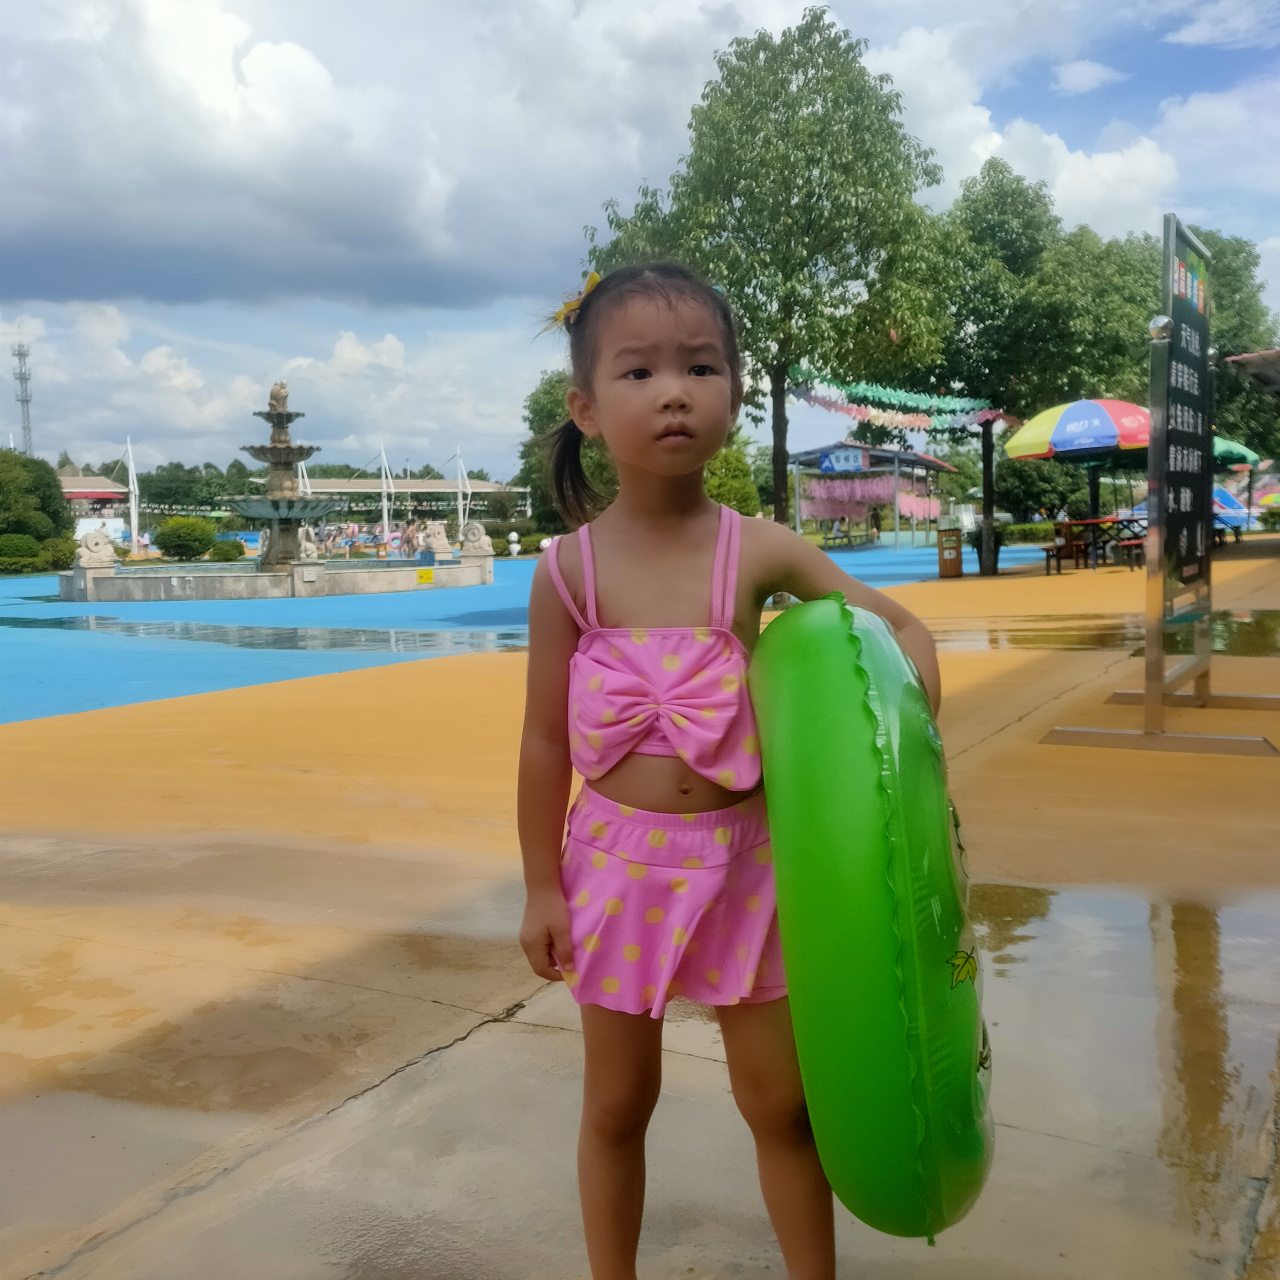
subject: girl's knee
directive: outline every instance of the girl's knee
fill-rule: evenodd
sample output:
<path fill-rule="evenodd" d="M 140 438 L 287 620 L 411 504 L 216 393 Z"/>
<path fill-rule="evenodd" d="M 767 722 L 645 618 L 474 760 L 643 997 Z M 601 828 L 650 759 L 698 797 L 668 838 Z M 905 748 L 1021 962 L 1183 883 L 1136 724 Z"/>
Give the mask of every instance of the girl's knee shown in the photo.
<path fill-rule="evenodd" d="M 624 1144 L 644 1137 L 661 1088 L 659 1082 L 639 1081 L 630 1087 L 589 1090 L 584 1094 L 583 1125 L 596 1137 L 611 1144 Z"/>
<path fill-rule="evenodd" d="M 799 1143 L 812 1143 L 812 1130 L 807 1107 L 802 1091 L 787 1087 L 754 1084 L 749 1086 L 736 1088 L 733 1095 L 740 1111 L 756 1139 Z"/>

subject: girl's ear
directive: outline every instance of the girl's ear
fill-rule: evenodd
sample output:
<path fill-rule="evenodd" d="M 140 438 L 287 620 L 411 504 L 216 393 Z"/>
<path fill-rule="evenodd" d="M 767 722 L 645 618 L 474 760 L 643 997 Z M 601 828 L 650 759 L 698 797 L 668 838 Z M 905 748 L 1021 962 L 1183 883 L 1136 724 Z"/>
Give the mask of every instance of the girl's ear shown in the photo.
<path fill-rule="evenodd" d="M 593 402 L 582 390 L 575 386 L 567 392 L 566 401 L 570 416 L 584 436 L 592 438 L 600 438 L 602 433 L 599 427 Z"/>

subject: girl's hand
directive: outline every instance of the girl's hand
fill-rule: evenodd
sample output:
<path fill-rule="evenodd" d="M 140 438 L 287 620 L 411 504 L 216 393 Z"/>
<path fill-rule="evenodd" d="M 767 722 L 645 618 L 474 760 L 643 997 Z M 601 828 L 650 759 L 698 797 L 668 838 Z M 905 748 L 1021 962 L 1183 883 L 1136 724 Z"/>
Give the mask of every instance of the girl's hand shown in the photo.
<path fill-rule="evenodd" d="M 519 936 L 521 945 L 534 972 L 545 980 L 562 981 L 564 973 L 574 970 L 569 911 L 559 885 L 529 891 Z"/>

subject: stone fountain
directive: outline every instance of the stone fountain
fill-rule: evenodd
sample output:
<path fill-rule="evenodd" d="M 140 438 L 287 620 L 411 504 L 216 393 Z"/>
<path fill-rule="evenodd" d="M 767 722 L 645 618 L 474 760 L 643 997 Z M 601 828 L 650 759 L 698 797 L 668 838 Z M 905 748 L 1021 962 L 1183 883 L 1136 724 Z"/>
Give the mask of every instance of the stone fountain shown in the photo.
<path fill-rule="evenodd" d="M 344 498 L 299 494 L 296 466 L 320 450 L 318 446 L 293 445 L 288 428 L 304 414 L 289 410 L 287 384 L 278 381 L 270 391 L 268 409 L 254 413 L 272 428 L 268 445 L 243 445 L 243 451 L 268 466 L 265 494 L 222 499 L 225 508 L 271 524 L 255 570 L 253 563 L 118 564 L 106 535 L 94 530 L 84 536 L 73 569 L 59 575 L 60 599 L 87 602 L 131 602 L 165 600 L 241 600 L 393 592 L 484 584 L 493 582 L 493 547 L 481 523 L 469 521 L 462 530 L 462 553 L 454 560 L 442 526 L 428 522 L 428 549 L 450 558 L 430 565 L 411 560 L 321 562 L 309 523 L 345 505 Z"/>
<path fill-rule="evenodd" d="M 314 541 L 300 539 L 300 531 L 304 525 L 342 507 L 342 499 L 301 496 L 298 488 L 297 465 L 319 451 L 319 446 L 294 445 L 291 440 L 289 427 L 305 414 L 289 410 L 287 384 L 278 381 L 270 390 L 268 408 L 253 414 L 268 423 L 271 431 L 268 445 L 244 445 L 241 450 L 269 467 L 264 495 L 224 499 L 225 507 L 248 517 L 272 521 L 266 549 L 258 554 L 259 571 L 272 571 L 315 557 Z"/>

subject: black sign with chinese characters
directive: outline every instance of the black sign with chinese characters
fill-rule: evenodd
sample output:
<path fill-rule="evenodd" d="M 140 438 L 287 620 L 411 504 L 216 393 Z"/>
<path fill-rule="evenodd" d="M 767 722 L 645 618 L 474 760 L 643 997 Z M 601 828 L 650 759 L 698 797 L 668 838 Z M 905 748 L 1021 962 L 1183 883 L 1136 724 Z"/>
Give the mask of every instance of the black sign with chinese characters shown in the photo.
<path fill-rule="evenodd" d="M 1171 597 L 1208 580 L 1212 509 L 1213 449 L 1212 426 L 1212 383 L 1209 364 L 1209 255 L 1172 215 L 1166 222 L 1165 271 L 1165 312 L 1173 321 L 1169 342 L 1166 387 L 1153 389 L 1153 402 L 1163 390 L 1164 408 L 1163 459 L 1150 459 L 1151 463 L 1163 462 L 1163 500 L 1161 507 L 1166 597 Z"/>

